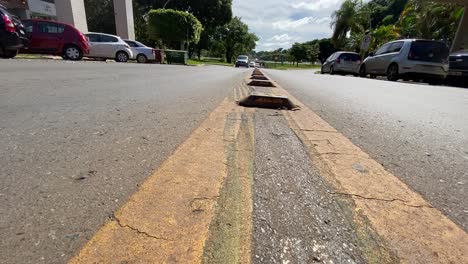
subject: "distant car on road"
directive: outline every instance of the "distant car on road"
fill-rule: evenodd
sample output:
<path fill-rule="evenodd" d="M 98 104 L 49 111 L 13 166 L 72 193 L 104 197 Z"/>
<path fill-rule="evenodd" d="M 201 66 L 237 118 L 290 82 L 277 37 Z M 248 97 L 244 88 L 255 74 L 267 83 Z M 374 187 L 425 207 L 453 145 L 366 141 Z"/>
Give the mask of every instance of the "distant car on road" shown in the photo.
<path fill-rule="evenodd" d="M 423 80 L 431 84 L 439 84 L 447 75 L 449 67 L 448 61 L 449 49 L 445 43 L 431 40 L 406 39 L 389 42 L 380 47 L 375 54 L 370 54 L 363 62 L 360 68 L 360 76 L 365 78 L 368 74 L 372 79 L 379 75 L 386 76 L 389 81 L 396 81 L 400 79 L 409 80 Z"/>
<path fill-rule="evenodd" d="M 255 61 L 250 61 L 249 63 L 249 67 L 256 67 L 256 65 Z"/>
<path fill-rule="evenodd" d="M 132 51 L 133 55 L 132 59 L 136 59 L 138 63 L 145 63 L 153 61 L 157 60 L 156 59 L 156 50 L 141 43 L 137 41 L 133 40 L 124 39 L 125 43 L 127 43 Z"/>
<path fill-rule="evenodd" d="M 467 84 L 468 84 L 468 50 L 461 50 L 450 54 L 449 59 L 449 72 L 447 77 L 447 81 L 451 84 L 456 84 L 461 82 Z"/>
<path fill-rule="evenodd" d="M 88 43 L 84 35 L 76 28 L 68 24 L 51 21 L 36 19 L 29 19 L 27 20 L 22 20 L 25 27 L 26 34 L 29 38 L 29 44 L 21 51 L 26 53 L 49 54 L 57 55 L 61 56 L 65 59 L 72 60 L 81 60 L 84 54 L 89 53 L 89 48 Z"/>
<path fill-rule="evenodd" d="M 5 58 L 14 58 L 18 53 L 19 49 L 28 43 L 28 39 L 26 35 L 24 26 L 19 19 L 8 12 L 4 6 L 0 5 L 0 57 Z"/>
<path fill-rule="evenodd" d="M 249 68 L 249 57 L 245 55 L 241 55 L 239 56 L 238 57 L 236 61 L 235 66 L 236 67 L 244 67 Z"/>
<path fill-rule="evenodd" d="M 134 55 L 129 45 L 119 37 L 114 35 L 99 33 L 90 32 L 90 33 L 85 34 L 88 39 L 90 47 L 90 51 L 87 57 L 94 58 L 113 59 L 117 62 L 126 62 L 134 56 Z"/>
<path fill-rule="evenodd" d="M 322 74 L 326 73 L 330 73 L 330 75 L 339 74 L 352 74 L 357 76 L 359 72 L 359 68 L 361 63 L 361 59 L 360 55 L 354 52 L 340 51 L 341 52 L 336 52 L 331 55 L 323 64 L 321 68 L 321 72 Z"/>

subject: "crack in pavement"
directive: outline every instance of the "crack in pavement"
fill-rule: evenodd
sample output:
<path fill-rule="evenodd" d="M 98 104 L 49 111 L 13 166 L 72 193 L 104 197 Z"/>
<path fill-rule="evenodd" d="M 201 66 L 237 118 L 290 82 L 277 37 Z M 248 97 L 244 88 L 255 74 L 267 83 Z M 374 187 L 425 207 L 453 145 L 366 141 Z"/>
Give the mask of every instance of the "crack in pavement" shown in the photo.
<path fill-rule="evenodd" d="M 145 235 L 147 237 L 159 240 L 170 241 L 175 241 L 170 239 L 164 237 L 160 237 L 152 235 L 144 231 L 142 231 L 137 228 L 131 226 L 127 224 L 127 225 L 122 224 L 120 219 L 114 214 L 113 213 L 112 217 L 121 228 L 127 228 L 136 232 L 139 234 Z"/>
<path fill-rule="evenodd" d="M 396 198 L 390 199 L 377 198 L 373 197 L 368 197 L 356 194 L 348 193 L 335 192 L 331 192 L 332 195 L 340 195 L 356 197 L 362 199 L 369 200 L 373 200 L 387 202 L 400 202 L 409 207 L 420 208 L 424 207 L 433 209 L 435 207 L 428 205 L 415 205 L 407 204 L 410 202 L 408 201 Z"/>

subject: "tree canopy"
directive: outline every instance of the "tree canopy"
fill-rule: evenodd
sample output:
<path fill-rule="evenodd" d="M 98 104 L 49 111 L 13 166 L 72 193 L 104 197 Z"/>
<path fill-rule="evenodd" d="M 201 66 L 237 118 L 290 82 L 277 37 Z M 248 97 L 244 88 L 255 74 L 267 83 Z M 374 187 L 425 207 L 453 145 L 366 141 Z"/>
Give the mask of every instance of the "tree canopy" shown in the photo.
<path fill-rule="evenodd" d="M 199 41 L 201 32 L 203 29 L 202 25 L 198 19 L 190 13 L 168 9 L 157 9 L 149 11 L 148 16 L 148 32 L 150 36 L 155 39 L 161 39 L 166 42 L 177 41 L 184 41 L 196 43 Z"/>
<path fill-rule="evenodd" d="M 258 41 L 258 37 L 254 34 L 249 32 L 248 26 L 244 23 L 238 17 L 234 17 L 228 24 L 218 27 L 216 30 L 214 38 L 215 43 L 214 44 L 215 48 L 219 50 L 224 52 L 227 63 L 232 63 L 233 58 L 241 54 L 247 54 L 256 47 L 256 41 Z"/>

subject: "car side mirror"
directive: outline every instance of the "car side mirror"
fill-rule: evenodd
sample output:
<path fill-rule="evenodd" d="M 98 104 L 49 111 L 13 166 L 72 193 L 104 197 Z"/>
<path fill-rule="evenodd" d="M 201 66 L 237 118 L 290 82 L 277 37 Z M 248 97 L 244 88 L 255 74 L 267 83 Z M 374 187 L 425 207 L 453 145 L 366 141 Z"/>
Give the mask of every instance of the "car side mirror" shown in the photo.
<path fill-rule="evenodd" d="M 372 51 L 370 54 L 369 52 L 369 57 L 371 57 L 375 56 L 375 55 Z"/>

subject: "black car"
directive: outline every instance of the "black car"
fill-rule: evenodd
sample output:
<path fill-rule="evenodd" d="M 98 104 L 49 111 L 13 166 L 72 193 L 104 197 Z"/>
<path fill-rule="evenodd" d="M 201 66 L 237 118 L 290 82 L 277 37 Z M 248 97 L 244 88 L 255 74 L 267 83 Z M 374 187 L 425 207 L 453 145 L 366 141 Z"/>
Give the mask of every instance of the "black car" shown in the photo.
<path fill-rule="evenodd" d="M 451 54 L 449 57 L 449 72 L 447 77 L 447 81 L 451 84 L 468 84 L 468 50 L 461 50 Z"/>
<path fill-rule="evenodd" d="M 0 57 L 5 58 L 12 58 L 16 56 L 18 52 L 18 50 L 28 43 L 28 39 L 26 35 L 24 26 L 18 18 L 10 14 L 4 6 L 0 5 Z"/>

